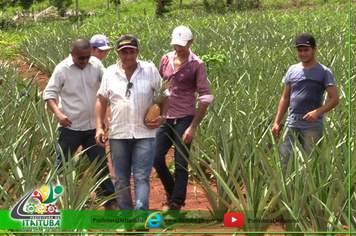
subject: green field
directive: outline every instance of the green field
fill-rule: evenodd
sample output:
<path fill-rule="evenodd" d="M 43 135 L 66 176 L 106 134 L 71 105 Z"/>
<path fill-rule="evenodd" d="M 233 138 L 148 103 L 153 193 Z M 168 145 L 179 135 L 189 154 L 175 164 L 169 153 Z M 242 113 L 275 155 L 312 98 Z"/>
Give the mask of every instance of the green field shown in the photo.
<path fill-rule="evenodd" d="M 312 7 L 305 3 L 304 6 L 272 9 L 273 1 L 260 1 L 269 6 L 263 9 L 220 14 L 192 13 L 186 0 L 184 9 L 179 7 L 167 17 L 155 18 L 151 7 L 147 7 L 146 16 L 139 5 L 150 5 L 145 1 L 123 5 L 119 21 L 116 9 L 105 9 L 106 1 L 101 1 L 102 6 L 95 16 L 85 17 L 79 22 L 69 20 L 22 23 L 1 32 L 0 74 L 6 82 L 0 87 L 1 108 L 0 125 L 0 204 L 4 210 L 11 208 L 15 200 L 35 186 L 54 181 L 63 183 L 66 190 L 67 199 L 60 200 L 61 209 L 97 209 L 89 195 L 94 192 L 96 177 L 85 171 L 84 166 L 74 167 L 75 157 L 63 167 L 66 174 L 60 176 L 53 172 L 54 154 L 54 142 L 57 138 L 56 120 L 41 99 L 42 93 L 38 90 L 30 77 L 22 79 L 8 60 L 20 56 L 50 76 L 56 64 L 68 56 L 71 44 L 77 37 L 89 38 L 95 34 L 106 34 L 113 46 L 121 34 L 133 34 L 138 38 L 140 45 L 140 59 L 154 62 L 157 68 L 162 55 L 172 49 L 169 44 L 171 31 L 178 25 L 185 25 L 191 28 L 195 39 L 191 50 L 206 62 L 212 92 L 215 98 L 199 128 L 191 153 L 189 170 L 195 183 L 203 188 L 213 210 L 233 211 L 237 210 L 245 213 L 250 218 L 271 218 L 298 219 L 299 223 L 282 226 L 289 232 L 346 232 L 340 222 L 347 222 L 349 231 L 356 233 L 356 196 L 355 192 L 356 172 L 356 162 L 349 163 L 349 157 L 353 152 L 355 131 L 350 119 L 355 109 L 355 94 L 349 86 L 354 82 L 355 63 L 349 64 L 350 54 L 354 55 L 355 47 L 349 45 L 349 36 L 355 40 L 355 32 L 349 33 L 348 5 L 330 1 L 327 5 L 316 1 Z M 284 86 L 281 81 L 290 65 L 298 63 L 294 42 L 295 35 L 303 32 L 314 34 L 318 48 L 316 60 L 329 67 L 334 74 L 340 97 L 339 105 L 325 115 L 325 127 L 322 145 L 314 148 L 318 156 L 312 160 L 302 151 L 296 151 L 294 160 L 289 167 L 287 176 L 281 173 L 277 148 L 280 140 L 275 140 L 270 132 Z M 249 232 L 266 231 L 271 224 L 265 223 L 258 224 L 246 223 L 241 230 Z M 106 67 L 118 60 L 115 50 L 110 50 L 105 60 Z M 217 182 L 217 193 L 213 192 L 209 184 L 210 177 Z M 100 1 L 88 0 L 84 2 L 97 7 Z M 75 187 L 82 189 L 80 197 Z M 246 192 L 244 196 L 241 191 L 242 185 Z M 99 198 L 102 202 L 107 199 Z"/>

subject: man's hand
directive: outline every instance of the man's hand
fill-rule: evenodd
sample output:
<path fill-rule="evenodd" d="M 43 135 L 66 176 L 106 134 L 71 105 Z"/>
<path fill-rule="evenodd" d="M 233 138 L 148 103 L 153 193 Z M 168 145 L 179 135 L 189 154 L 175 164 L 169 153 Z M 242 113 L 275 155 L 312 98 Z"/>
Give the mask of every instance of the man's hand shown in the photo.
<path fill-rule="evenodd" d="M 56 115 L 56 117 L 58 121 L 62 127 L 71 127 L 72 121 L 65 115 L 61 113 L 61 114 Z"/>
<path fill-rule="evenodd" d="M 193 140 L 195 136 L 196 128 L 195 128 L 191 126 L 189 126 L 184 133 L 182 137 L 182 141 L 186 144 L 190 144 Z"/>
<path fill-rule="evenodd" d="M 46 101 L 49 107 L 55 115 L 55 116 L 57 120 L 61 126 L 62 127 L 71 127 L 72 122 L 66 115 L 62 113 L 58 107 L 57 101 L 54 99 L 47 99 Z"/>
<path fill-rule="evenodd" d="M 95 138 L 95 140 L 98 146 L 105 147 L 105 133 L 103 129 L 101 128 L 97 128 Z"/>
<path fill-rule="evenodd" d="M 148 123 L 146 123 L 146 126 L 150 129 L 155 129 L 159 127 L 161 125 L 165 123 L 166 119 L 161 116 L 159 116 L 155 118 L 152 122 Z"/>
<path fill-rule="evenodd" d="M 271 131 L 274 137 L 279 138 L 280 136 L 280 131 L 279 133 L 280 129 L 280 125 L 276 123 L 275 123 L 272 128 Z"/>
<path fill-rule="evenodd" d="M 302 118 L 305 120 L 310 123 L 312 123 L 316 121 L 319 116 L 319 112 L 318 114 L 317 110 L 314 110 L 309 112 Z"/>

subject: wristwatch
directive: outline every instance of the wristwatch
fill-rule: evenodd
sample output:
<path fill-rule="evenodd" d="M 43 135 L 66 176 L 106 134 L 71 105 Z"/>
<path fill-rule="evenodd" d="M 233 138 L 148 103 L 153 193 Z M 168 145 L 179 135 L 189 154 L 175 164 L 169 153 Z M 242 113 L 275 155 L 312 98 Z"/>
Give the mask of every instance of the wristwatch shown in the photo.
<path fill-rule="evenodd" d="M 165 122 L 163 123 L 166 123 L 166 116 L 165 115 L 161 115 L 161 117 L 165 119 Z"/>

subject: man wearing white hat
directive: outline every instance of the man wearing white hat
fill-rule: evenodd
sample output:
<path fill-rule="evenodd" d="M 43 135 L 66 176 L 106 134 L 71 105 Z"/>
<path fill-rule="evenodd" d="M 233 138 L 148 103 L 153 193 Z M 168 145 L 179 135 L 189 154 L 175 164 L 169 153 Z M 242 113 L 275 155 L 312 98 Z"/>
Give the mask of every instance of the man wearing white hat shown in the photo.
<path fill-rule="evenodd" d="M 194 40 L 190 29 L 184 26 L 178 26 L 173 30 L 171 45 L 175 50 L 163 56 L 160 63 L 159 72 L 163 79 L 170 81 L 169 91 L 171 95 L 169 98 L 169 107 L 165 123 L 158 128 L 156 134 L 156 150 L 154 166 L 166 191 L 167 200 L 165 210 L 179 210 L 185 205 L 186 193 L 188 181 L 188 172 L 186 171 L 188 164 L 185 158 L 189 158 L 189 152 L 185 147 L 190 148 L 191 143 L 194 139 L 196 130 L 206 111 L 208 106 L 213 101 L 213 95 L 211 95 L 204 62 L 200 59 L 189 49 Z M 176 145 L 175 154 L 175 173 L 174 178 L 166 165 L 165 156 L 172 144 Z M 197 110 L 196 108 L 196 101 L 201 102 Z M 195 95 L 196 91 L 200 96 L 197 100 Z"/>

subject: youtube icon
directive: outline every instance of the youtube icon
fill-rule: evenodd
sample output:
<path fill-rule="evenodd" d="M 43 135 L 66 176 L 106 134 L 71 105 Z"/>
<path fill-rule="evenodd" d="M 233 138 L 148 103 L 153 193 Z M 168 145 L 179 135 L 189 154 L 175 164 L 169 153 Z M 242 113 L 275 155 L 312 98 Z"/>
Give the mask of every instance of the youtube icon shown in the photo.
<path fill-rule="evenodd" d="M 225 227 L 243 227 L 244 223 L 244 217 L 243 213 L 225 213 L 224 216 L 224 223 Z"/>

